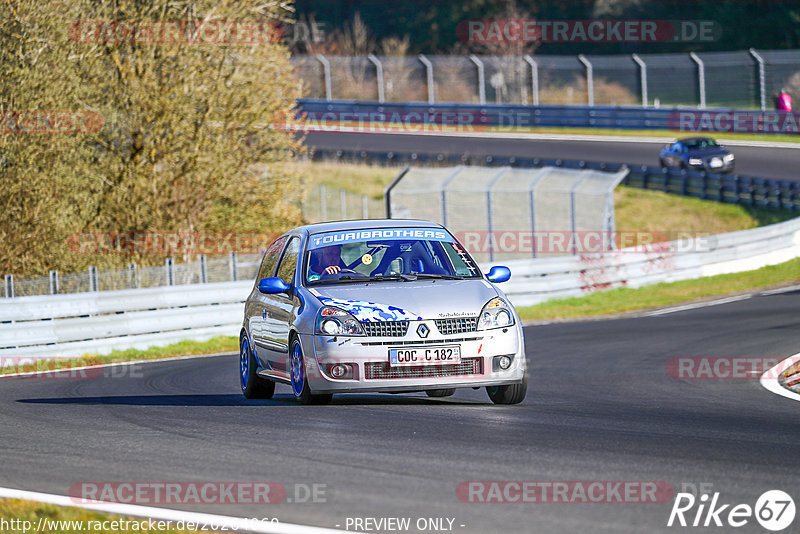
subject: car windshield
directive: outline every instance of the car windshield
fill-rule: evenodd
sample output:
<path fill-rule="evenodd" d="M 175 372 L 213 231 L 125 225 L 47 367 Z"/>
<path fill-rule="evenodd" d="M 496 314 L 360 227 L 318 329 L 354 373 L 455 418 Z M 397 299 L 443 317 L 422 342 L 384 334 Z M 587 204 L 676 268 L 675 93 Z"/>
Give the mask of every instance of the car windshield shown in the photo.
<path fill-rule="evenodd" d="M 707 149 L 708 148 L 714 148 L 719 146 L 714 139 L 706 138 L 699 138 L 697 139 L 692 139 L 683 141 L 684 146 L 690 151 Z"/>
<path fill-rule="evenodd" d="M 480 277 L 480 272 L 474 261 L 460 244 L 446 230 L 431 228 L 393 228 L 389 229 L 369 229 L 313 235 L 309 238 L 305 261 L 304 278 L 307 284 L 318 284 L 374 280 L 408 281 L 431 278 L 458 279 Z"/>

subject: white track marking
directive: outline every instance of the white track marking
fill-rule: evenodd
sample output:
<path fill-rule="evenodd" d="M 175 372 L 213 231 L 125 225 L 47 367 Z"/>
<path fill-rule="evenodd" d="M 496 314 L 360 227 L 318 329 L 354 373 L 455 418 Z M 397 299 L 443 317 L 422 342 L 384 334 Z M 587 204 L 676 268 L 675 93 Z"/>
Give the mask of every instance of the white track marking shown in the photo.
<path fill-rule="evenodd" d="M 19 499 L 47 503 L 61 506 L 82 508 L 119 515 L 149 518 L 156 520 L 190 522 L 202 525 L 217 525 L 216 530 L 221 530 L 222 525 L 234 527 L 245 524 L 247 528 L 237 528 L 238 532 L 252 532 L 262 534 L 331 534 L 345 532 L 340 530 L 284 523 L 248 522 L 246 518 L 192 512 L 170 509 L 108 502 L 76 503 L 71 497 L 0 487 L 0 498 Z"/>
<path fill-rule="evenodd" d="M 714 300 L 694 303 L 667 308 L 644 313 L 643 316 L 658 316 L 683 311 L 696 309 L 734 302 L 748 299 L 757 294 L 753 294 L 741 295 Z"/>
<path fill-rule="evenodd" d="M 799 353 L 780 362 L 775 366 L 767 371 L 761 376 L 760 381 L 761 385 L 770 392 L 798 401 L 800 401 L 800 394 L 791 391 L 780 384 L 778 378 L 784 371 L 800 360 L 800 353 Z"/>
<path fill-rule="evenodd" d="M 220 353 L 182 356 L 158 359 L 142 360 L 136 360 L 67 368 L 4 374 L 0 374 L 0 379 L 28 376 L 43 375 L 48 375 L 95 369 L 153 363 L 184 360 L 208 357 L 229 356 L 236 353 Z M 47 359 L 49 358 L 18 357 L 27 363 L 29 358 L 31 364 L 40 361 L 61 361 L 66 362 L 74 358 Z M 4 359 L 15 358 L 13 357 L 7 357 Z M 77 356 L 76 360 L 82 359 Z M 1 363 L 4 358 L 0 358 Z"/>

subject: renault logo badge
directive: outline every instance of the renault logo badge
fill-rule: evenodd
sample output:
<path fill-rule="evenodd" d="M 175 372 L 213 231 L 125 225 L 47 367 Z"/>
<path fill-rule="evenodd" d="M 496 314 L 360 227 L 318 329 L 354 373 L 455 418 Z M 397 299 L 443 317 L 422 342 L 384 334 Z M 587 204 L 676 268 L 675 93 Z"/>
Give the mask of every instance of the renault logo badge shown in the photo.
<path fill-rule="evenodd" d="M 426 324 L 423 323 L 418 326 L 417 330 L 417 334 L 422 338 L 426 338 L 428 335 L 430 331 Z"/>

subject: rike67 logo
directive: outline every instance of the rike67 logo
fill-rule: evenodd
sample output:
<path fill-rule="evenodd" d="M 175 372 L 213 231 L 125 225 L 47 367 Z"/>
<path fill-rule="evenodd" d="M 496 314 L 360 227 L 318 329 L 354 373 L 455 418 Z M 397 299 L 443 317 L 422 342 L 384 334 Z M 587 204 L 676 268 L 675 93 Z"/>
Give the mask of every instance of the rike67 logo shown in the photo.
<path fill-rule="evenodd" d="M 716 492 L 711 496 L 704 493 L 698 499 L 691 493 L 677 493 L 667 524 L 668 527 L 676 526 L 687 527 L 720 527 L 737 528 L 750 524 L 753 519 L 765 529 L 776 532 L 786 529 L 794 520 L 796 511 L 793 499 L 786 492 L 779 490 L 769 490 L 762 494 L 753 505 L 743 503 L 734 505 L 720 501 L 720 493 Z"/>

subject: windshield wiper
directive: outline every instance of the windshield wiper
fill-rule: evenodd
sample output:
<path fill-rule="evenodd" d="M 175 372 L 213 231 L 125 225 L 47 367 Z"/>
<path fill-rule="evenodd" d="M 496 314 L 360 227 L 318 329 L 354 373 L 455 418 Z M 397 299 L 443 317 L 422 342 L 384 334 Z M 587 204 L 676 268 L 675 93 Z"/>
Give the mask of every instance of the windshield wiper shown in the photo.
<path fill-rule="evenodd" d="M 355 276 L 346 275 L 336 278 L 331 278 L 316 280 L 309 283 L 317 285 L 322 285 L 343 282 L 368 282 L 370 279 L 367 277 L 361 277 Z"/>
<path fill-rule="evenodd" d="M 438 279 L 455 280 L 461 280 L 465 277 L 454 275 L 441 274 L 427 273 L 412 273 L 418 278 Z"/>
<path fill-rule="evenodd" d="M 417 275 L 410 275 L 398 273 L 396 274 L 389 274 L 379 275 L 373 276 L 369 278 L 370 281 L 381 280 L 392 280 L 413 281 L 417 279 Z"/>

